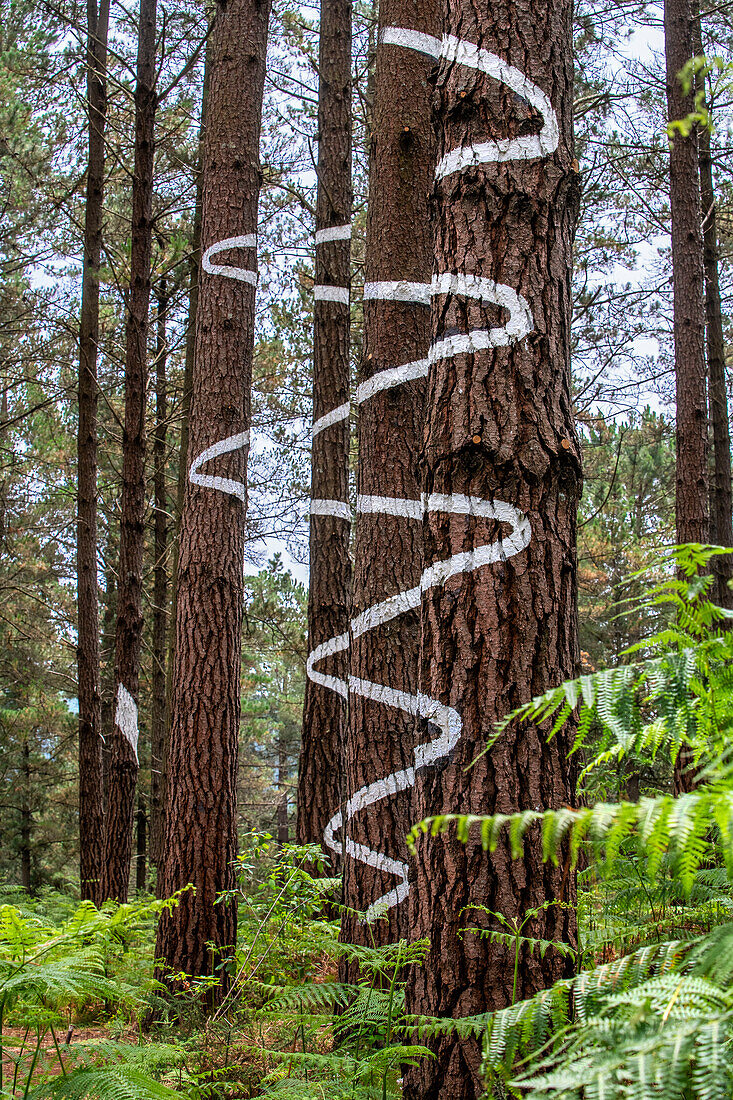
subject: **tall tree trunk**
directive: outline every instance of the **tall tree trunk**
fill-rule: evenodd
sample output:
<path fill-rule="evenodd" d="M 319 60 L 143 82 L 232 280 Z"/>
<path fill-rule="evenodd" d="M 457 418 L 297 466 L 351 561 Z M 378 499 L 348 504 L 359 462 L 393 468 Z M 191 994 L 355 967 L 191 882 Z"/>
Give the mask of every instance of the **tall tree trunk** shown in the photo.
<path fill-rule="evenodd" d="M 676 398 L 676 534 L 678 543 L 703 543 L 709 540 L 707 414 L 703 243 L 701 225 L 697 128 L 693 127 L 688 136 L 673 131 L 670 147 L 670 192 Z M 686 118 L 694 109 L 694 92 L 686 94 L 679 74 L 693 56 L 693 20 L 690 0 L 665 0 L 664 15 L 667 105 L 669 123 Z M 692 789 L 695 782 L 695 771 L 691 766 L 689 754 L 683 750 L 678 756 L 674 770 L 674 789 L 677 794 Z"/>
<path fill-rule="evenodd" d="M 169 746 L 172 710 L 177 610 L 177 584 L 181 522 L 186 486 L 190 407 L 196 343 L 196 330 L 201 252 L 201 228 L 203 201 L 203 151 L 210 78 L 211 38 L 206 42 L 198 147 L 196 192 L 189 264 L 189 293 L 183 387 L 180 418 L 181 422 L 179 447 L 175 521 L 171 568 L 171 605 L 168 629 L 166 680 L 166 708 L 164 742 L 162 747 L 159 834 L 162 840 L 165 834 L 165 808 L 167 801 L 167 785 Z M 162 877 L 159 873 L 157 881 L 158 897 L 162 896 Z"/>
<path fill-rule="evenodd" d="M 708 536 L 706 363 L 704 334 L 705 324 L 704 281 L 698 166 L 697 128 L 693 128 L 687 137 L 676 131 L 672 135 L 670 150 L 670 192 L 674 317 L 674 340 L 677 412 L 676 485 L 676 526 L 678 542 L 707 542 Z M 667 101 L 669 123 L 686 118 L 694 109 L 694 92 L 685 93 L 679 74 L 693 55 L 692 13 L 690 0 L 665 0 L 664 17 Z"/>
<path fill-rule="evenodd" d="M 698 146 L 703 238 L 703 254 L 709 413 L 712 429 L 713 453 L 713 474 L 710 498 L 710 541 L 723 546 L 733 546 L 733 497 L 731 481 L 731 453 L 725 360 L 725 350 L 718 263 L 719 259 L 716 202 L 713 179 L 710 129 L 702 126 L 698 131 Z M 727 584 L 733 576 L 733 554 L 713 559 L 716 576 L 716 597 L 721 606 L 733 608 L 733 593 Z M 696 56 L 703 55 L 701 24 L 698 4 L 693 13 L 693 49 Z M 697 89 L 705 100 L 705 76 L 699 73 Z"/>
<path fill-rule="evenodd" d="M 181 524 L 175 659 L 162 888 L 169 894 L 192 882 L 197 891 L 186 893 L 178 907 L 161 917 L 156 953 L 174 973 L 213 974 L 218 950 L 226 951 L 236 940 L 236 903 L 214 905 L 218 895 L 234 885 L 233 861 L 236 854 L 236 783 L 240 705 L 241 619 L 245 538 L 246 460 L 249 436 L 255 308 L 255 249 L 260 178 L 259 144 L 269 6 L 268 0 L 218 0 L 213 33 L 209 105 L 205 138 L 202 242 L 203 254 L 196 327 L 196 349 L 191 409 L 188 480 Z"/>
<path fill-rule="evenodd" d="M 135 97 L 135 159 L 132 195 L 131 266 L 126 329 L 125 394 L 119 576 L 115 650 L 115 717 L 111 736 L 103 896 L 125 901 L 128 894 L 138 759 L 137 751 L 139 670 L 143 621 L 142 595 L 145 501 L 145 424 L 147 369 L 147 347 L 152 239 L 152 205 L 155 143 L 156 83 L 156 0 L 140 0 L 137 70 Z"/>
<path fill-rule="evenodd" d="M 21 885 L 26 891 L 30 892 L 32 884 L 32 841 L 33 825 L 32 802 L 32 779 L 30 763 L 30 749 L 28 740 L 24 739 L 22 747 L 22 776 L 20 838 L 21 875 Z"/>
<path fill-rule="evenodd" d="M 147 867 L 147 823 L 146 800 L 143 790 L 139 790 L 136 817 L 136 867 L 135 884 L 137 892 L 144 893 L 146 889 Z"/>
<path fill-rule="evenodd" d="M 509 0 L 479 7 L 465 0 L 444 6 L 443 46 L 435 99 L 439 154 L 435 186 L 436 236 L 427 420 L 422 464 L 425 511 L 420 714 L 423 740 L 416 753 L 416 818 L 449 811 L 503 813 L 569 804 L 575 795 L 570 730 L 551 741 L 534 723 L 514 726 L 469 770 L 497 720 L 522 703 L 575 674 L 577 660 L 576 513 L 580 490 L 580 460 L 570 397 L 570 322 L 572 243 L 578 204 L 577 162 L 573 159 L 571 2 L 547 0 L 528 8 Z M 575 882 L 567 867 L 543 864 L 541 838 L 532 833 L 524 860 L 513 860 L 506 836 L 489 856 L 474 840 L 462 845 L 453 832 L 419 842 L 412 902 L 412 935 L 431 939 L 429 958 L 409 978 L 407 1011 L 454 1018 L 506 1006 L 513 997 L 513 949 L 461 930 L 472 926 L 499 927 L 485 909 L 516 919 L 548 900 L 574 904 Z M 479 1042 L 448 1035 L 434 1041 L 435 1058 L 407 1071 L 404 1095 L 411 1100 L 473 1100 L 481 1094 Z M 568 972 L 568 962 L 550 949 L 542 958 L 522 952 L 516 996 L 525 998 Z M 575 911 L 557 906 L 544 911 L 527 927 L 529 936 L 576 943 Z"/>
<path fill-rule="evenodd" d="M 289 840 L 287 779 L 287 746 L 284 731 L 281 727 L 278 739 L 278 757 L 277 780 L 278 795 L 277 814 L 277 838 L 279 844 L 287 844 Z"/>
<path fill-rule="evenodd" d="M 341 804 L 343 761 L 348 694 L 347 688 L 348 662 L 346 647 L 338 641 L 348 635 L 351 578 L 349 481 L 350 417 L 350 322 L 349 299 L 351 220 L 351 0 L 322 0 L 319 45 L 318 166 L 314 322 L 313 430 L 311 464 L 310 575 L 308 614 L 309 654 L 297 792 L 297 838 L 300 843 L 324 842 L 324 831 Z M 341 846 L 329 835 L 325 850 L 334 858 Z"/>
<path fill-rule="evenodd" d="M 107 107 L 106 70 L 109 0 L 88 0 L 86 66 L 87 88 L 88 152 L 81 315 L 79 339 L 77 524 L 78 690 L 79 716 L 79 803 L 80 885 L 82 898 L 99 902 L 104 846 L 104 813 L 98 583 L 97 566 L 97 363 L 99 332 L 99 273 L 101 261 L 105 153 L 104 140 Z"/>
<path fill-rule="evenodd" d="M 163 795 L 163 774 L 166 733 L 166 660 L 168 577 L 167 555 L 168 549 L 168 504 L 166 488 L 167 402 L 167 354 L 166 321 L 169 298 L 164 276 L 156 289 L 157 313 L 156 376 L 156 422 L 153 443 L 154 483 L 154 569 L 153 592 L 151 756 L 151 791 L 150 860 L 157 865 L 160 861 L 162 849 L 162 831 L 164 814 Z"/>
<path fill-rule="evenodd" d="M 341 934 L 349 943 L 389 942 L 408 935 L 408 862 L 404 839 L 410 827 L 420 635 L 418 587 L 421 569 L 422 517 L 418 464 L 424 420 L 425 382 L 430 331 L 430 278 L 432 266 L 432 240 L 429 201 L 436 160 L 428 81 L 438 50 L 438 6 L 436 0 L 386 0 L 381 4 L 374 95 L 366 256 L 364 351 L 356 399 L 360 403 L 358 484 L 351 661 L 351 688 L 347 770 L 345 905 Z M 368 927 L 349 910 L 367 911 Z M 388 920 L 371 921 L 378 912 L 387 913 Z"/>

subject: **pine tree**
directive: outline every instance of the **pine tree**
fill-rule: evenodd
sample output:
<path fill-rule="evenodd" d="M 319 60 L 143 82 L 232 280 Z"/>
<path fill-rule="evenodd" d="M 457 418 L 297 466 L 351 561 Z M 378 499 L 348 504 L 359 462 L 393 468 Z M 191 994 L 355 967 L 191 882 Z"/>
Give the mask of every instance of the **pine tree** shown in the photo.
<path fill-rule="evenodd" d="M 97 561 L 97 413 L 98 395 L 97 362 L 99 338 L 99 272 L 101 263 L 105 157 L 106 91 L 106 58 L 110 0 L 89 0 L 87 7 L 87 51 L 86 55 L 88 148 L 81 317 L 79 338 L 77 530 L 78 640 L 80 881 L 82 897 L 99 902 L 104 848 L 104 812 L 102 762 L 101 693 L 99 651 L 99 619 Z"/>
<path fill-rule="evenodd" d="M 142 597 L 145 501 L 145 429 L 148 321 L 151 277 L 153 175 L 154 171 L 156 95 L 156 0 L 141 0 L 139 12 L 137 72 L 135 96 L 135 162 L 132 191 L 131 263 L 126 319 L 125 391 L 119 573 L 115 646 L 114 720 L 110 748 L 102 896 L 126 900 L 129 886 L 136 784 L 138 769 L 138 696 L 143 617 Z"/>
<path fill-rule="evenodd" d="M 438 162 L 435 187 L 436 237 L 427 421 L 422 461 L 425 502 L 420 709 L 423 737 L 416 753 L 417 817 L 460 807 L 461 812 L 499 812 L 569 803 L 574 792 L 569 731 L 550 741 L 533 723 L 510 727 L 487 753 L 475 760 L 495 722 L 520 703 L 573 674 L 577 663 L 576 512 L 580 488 L 580 461 L 569 396 L 571 250 L 578 200 L 578 167 L 573 155 L 571 4 L 546 1 L 527 11 L 510 0 L 484 7 L 463 3 L 444 7 L 442 60 L 437 79 Z M 545 866 L 538 834 L 522 863 L 514 862 L 506 839 L 489 855 L 451 834 L 419 842 L 412 902 L 412 935 L 431 939 L 427 963 L 409 978 L 407 1011 L 454 1018 L 506 1005 L 513 996 L 512 949 L 462 930 L 471 925 L 495 927 L 489 910 L 516 919 L 549 900 L 560 904 L 539 911 L 528 934 L 549 940 L 575 941 L 574 880 L 567 866 Z M 482 1092 L 479 1043 L 450 1034 L 433 1042 L 434 1057 L 407 1071 L 404 1095 L 411 1100 L 475 1100 Z M 516 995 L 524 997 L 567 971 L 568 961 L 550 949 L 542 958 L 522 953 Z"/>
<path fill-rule="evenodd" d="M 196 349 L 189 428 L 188 477 L 181 526 L 177 597 L 175 667 L 173 678 L 162 889 L 168 895 L 192 882 L 197 890 L 186 894 L 178 907 L 160 919 L 156 953 L 174 973 L 213 974 L 216 953 L 236 940 L 236 904 L 216 903 L 220 893 L 233 887 L 236 849 L 236 784 L 240 702 L 241 623 L 243 585 L 246 454 L 249 440 L 256 273 L 254 266 L 260 174 L 259 145 L 269 5 L 261 0 L 218 0 L 211 46 L 211 68 L 203 162 L 202 265 L 196 321 Z"/>
<path fill-rule="evenodd" d="M 297 836 L 300 843 L 323 842 L 325 828 L 339 808 L 342 795 L 342 769 L 347 711 L 346 647 L 337 642 L 348 634 L 351 577 L 349 480 L 350 420 L 350 321 L 349 298 L 351 219 L 351 0 L 322 0 L 319 38 L 318 169 L 315 246 L 313 410 L 308 630 L 313 665 L 320 654 L 331 657 L 325 681 L 323 665 L 311 670 L 306 687 L 298 781 Z M 331 838 L 328 853 L 334 856 L 336 846 Z"/>
<path fill-rule="evenodd" d="M 697 128 L 683 125 L 694 110 L 694 83 L 686 91 L 681 74 L 693 55 L 692 10 L 690 0 L 665 0 L 664 17 L 667 103 L 670 134 L 670 195 L 674 313 L 674 344 L 677 421 L 676 525 L 678 542 L 706 542 L 708 538 L 708 470 L 703 245 L 701 227 Z"/>
<path fill-rule="evenodd" d="M 437 5 L 431 0 L 390 0 L 380 5 L 371 136 L 364 300 L 364 346 L 357 395 L 359 406 L 359 455 L 353 615 L 351 635 L 351 707 L 347 756 L 347 798 L 344 827 L 346 849 L 342 937 L 351 942 L 389 942 L 408 935 L 408 866 L 404 839 L 410 827 L 419 654 L 419 599 L 417 595 L 421 566 L 421 509 L 418 463 L 423 424 L 430 323 L 431 228 L 429 199 L 436 163 L 428 81 L 438 50 Z M 356 911 L 368 913 L 370 927 L 361 923 Z M 370 923 L 379 912 L 389 918 Z"/>

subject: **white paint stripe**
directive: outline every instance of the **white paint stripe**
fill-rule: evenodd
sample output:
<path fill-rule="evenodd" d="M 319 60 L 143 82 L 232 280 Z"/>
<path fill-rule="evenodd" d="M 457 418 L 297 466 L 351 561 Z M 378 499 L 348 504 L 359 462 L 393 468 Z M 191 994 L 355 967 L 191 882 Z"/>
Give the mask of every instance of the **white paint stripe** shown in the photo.
<path fill-rule="evenodd" d="M 211 258 L 221 252 L 234 248 L 240 248 L 251 249 L 256 248 L 257 240 L 255 233 L 248 235 L 231 237 L 218 242 L 208 248 L 202 256 L 202 267 L 207 273 L 219 275 L 248 283 L 256 287 L 258 276 L 256 271 L 233 267 L 228 265 L 217 265 L 211 263 Z"/>
<path fill-rule="evenodd" d="M 340 501 L 315 499 L 310 501 L 310 514 L 318 516 L 329 516 L 351 521 L 351 509 L 349 503 Z"/>
<path fill-rule="evenodd" d="M 428 357 L 430 363 L 462 354 L 498 347 L 508 346 L 523 338 L 533 331 L 534 325 L 532 314 L 526 299 L 511 288 L 486 278 L 446 272 L 433 277 L 431 288 L 432 295 L 458 295 L 490 302 L 508 311 L 510 316 L 506 324 L 489 330 L 473 330 L 467 333 L 454 335 L 437 342 L 430 347 Z"/>
<path fill-rule="evenodd" d="M 319 418 L 312 426 L 311 437 L 313 439 L 322 431 L 333 425 L 349 418 L 350 412 L 350 403 L 345 403 Z"/>
<path fill-rule="evenodd" d="M 324 285 L 316 285 L 314 288 L 314 299 L 317 301 L 324 301 L 341 304 L 349 306 L 349 288 Z"/>
<path fill-rule="evenodd" d="M 504 84 L 528 102 L 542 115 L 543 123 L 540 133 L 463 146 L 448 153 L 438 162 L 435 178 L 440 179 L 478 164 L 542 158 L 554 152 L 559 142 L 559 129 L 556 115 L 547 95 L 518 70 L 499 57 L 473 44 L 449 35 L 443 38 L 441 56 L 447 61 L 475 69 Z"/>
<path fill-rule="evenodd" d="M 412 282 L 404 280 L 389 281 L 365 283 L 363 293 L 363 300 L 384 300 L 418 304 L 429 307 L 431 283 Z"/>
<path fill-rule="evenodd" d="M 350 240 L 352 235 L 352 228 L 350 223 L 346 225 L 336 226 L 323 229 L 316 231 L 315 236 L 315 242 L 316 246 L 334 241 L 346 240 Z"/>
<path fill-rule="evenodd" d="M 379 372 L 363 383 L 358 386 L 355 397 L 355 401 L 357 405 L 361 404 L 383 390 L 401 385 L 407 382 L 427 377 L 429 366 L 428 358 L 408 363 Z"/>
<path fill-rule="evenodd" d="M 356 513 L 373 513 L 422 520 L 423 516 L 423 509 L 420 501 L 378 496 L 357 496 Z"/>
<path fill-rule="evenodd" d="M 345 633 L 336 637 L 329 639 L 318 646 L 307 656 L 307 674 L 312 681 L 334 691 L 345 699 L 348 699 L 348 684 L 346 680 L 320 673 L 314 669 L 314 665 L 328 657 L 349 649 L 349 634 Z"/>
<path fill-rule="evenodd" d="M 221 455 L 247 447 L 249 443 L 249 430 L 232 436 L 213 444 L 198 456 L 192 464 L 189 473 L 189 480 L 194 484 L 201 487 L 214 489 L 239 498 L 242 502 L 246 504 L 246 485 L 241 482 L 217 476 L 202 475 L 198 472 L 205 463 Z"/>
<path fill-rule="evenodd" d="M 395 45 L 414 50 L 428 55 L 436 60 L 440 58 L 442 46 L 441 40 L 436 37 L 417 31 L 405 28 L 391 27 L 383 27 L 379 35 L 379 42 L 383 45 Z"/>
<path fill-rule="evenodd" d="M 118 687 L 115 717 L 115 724 L 130 745 L 134 754 L 135 760 L 139 765 L 138 752 L 138 709 L 134 699 L 121 682 Z"/>
<path fill-rule="evenodd" d="M 316 672 L 314 667 L 322 658 L 349 648 L 348 633 L 320 645 L 309 656 L 306 669 L 311 679 L 347 698 L 348 692 L 428 721 L 439 730 L 436 739 L 414 747 L 414 766 L 388 775 L 357 790 L 326 826 L 323 843 L 330 849 L 400 879 L 398 885 L 371 904 L 366 911 L 367 922 L 402 902 L 409 894 L 408 865 L 346 837 L 342 843 L 335 836 L 360 811 L 413 786 L 417 769 L 432 766 L 449 755 L 461 737 L 463 723 L 457 710 L 422 693 L 414 694 L 351 676 L 348 682 Z M 510 527 L 510 532 L 494 541 L 451 556 L 425 568 L 417 586 L 384 599 L 351 620 L 350 633 L 353 639 L 403 614 L 420 608 L 423 593 L 454 578 L 517 555 L 529 545 L 532 530 L 528 518 L 512 504 L 464 495 L 433 493 L 421 501 L 360 495 L 356 511 L 419 520 L 424 512 L 489 519 Z M 459 273 L 441 273 L 429 285 L 401 282 L 366 284 L 363 297 L 429 303 L 430 295 L 459 295 L 496 304 L 510 313 L 505 325 L 486 330 L 475 330 L 443 338 L 431 347 L 427 358 L 382 371 L 357 387 L 356 404 L 360 404 L 385 389 L 427 376 L 430 364 L 469 351 L 506 346 L 526 337 L 534 328 L 529 303 L 512 288 L 481 277 Z M 436 38 L 405 28 L 387 27 L 380 34 L 381 44 L 401 46 L 474 68 L 505 84 L 543 114 L 543 127 L 539 134 L 463 147 L 448 154 L 438 165 L 438 179 L 474 164 L 546 156 L 553 152 L 559 141 L 557 119 L 547 96 L 521 73 L 496 56 L 472 44 L 447 35 L 441 45 Z M 325 425 L 347 416 L 343 406 L 317 421 Z"/>

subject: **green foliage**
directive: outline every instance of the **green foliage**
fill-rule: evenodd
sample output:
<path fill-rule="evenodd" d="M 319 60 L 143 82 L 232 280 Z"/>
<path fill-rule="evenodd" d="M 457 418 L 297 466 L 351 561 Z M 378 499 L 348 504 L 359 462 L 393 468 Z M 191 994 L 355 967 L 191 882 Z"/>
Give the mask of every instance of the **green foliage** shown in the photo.
<path fill-rule="evenodd" d="M 178 894 L 170 900 L 122 905 L 109 904 L 99 912 L 90 902 L 81 903 L 56 924 L 35 903 L 24 908 L 8 904 L 0 904 L 0 1067 L 0 1094 L 4 1097 L 52 1096 L 78 1100 L 102 1097 L 118 1100 L 172 1100 L 177 1094 L 156 1078 L 177 1061 L 177 1053 L 168 1047 L 117 1043 L 76 1044 L 62 1048 L 56 1030 L 67 1026 L 70 1015 L 93 1003 L 143 1009 L 147 1003 L 143 989 L 132 989 L 110 974 L 114 957 L 120 946 L 128 946 L 163 909 L 177 904 Z M 22 1026 L 22 1038 L 4 1030 L 14 1023 Z"/>
<path fill-rule="evenodd" d="M 491 1097 L 559 1098 L 705 1100 L 732 1095 L 733 1069 L 729 1055 L 733 1032 L 733 926 L 730 922 L 733 869 L 733 778 L 731 729 L 733 714 L 733 641 L 730 630 L 717 631 L 730 614 L 714 606 L 706 596 L 712 580 L 703 573 L 717 549 L 687 545 L 652 567 L 659 578 L 631 609 L 670 623 L 628 649 L 631 664 L 568 682 L 521 707 L 498 726 L 485 751 L 513 722 L 530 721 L 543 725 L 549 738 L 573 715 L 577 728 L 573 752 L 593 750 L 584 774 L 633 752 L 651 759 L 664 753 L 674 762 L 684 746 L 698 768 L 694 790 L 678 797 L 659 792 L 631 800 L 500 815 L 443 815 L 418 823 L 409 841 L 453 827 L 465 843 L 477 832 L 486 851 L 506 842 L 515 858 L 520 856 L 529 831 L 541 842 L 544 860 L 591 858 L 579 896 L 586 926 L 604 908 L 606 940 L 590 935 L 591 967 L 509 1008 L 462 1023 L 484 1034 L 484 1068 Z M 601 965 L 592 965 L 599 951 L 611 950 L 635 937 L 643 944 Z M 423 1019 L 422 1034 L 438 1033 L 446 1024 Z M 510 931 L 519 940 L 522 927 L 515 920 Z"/>

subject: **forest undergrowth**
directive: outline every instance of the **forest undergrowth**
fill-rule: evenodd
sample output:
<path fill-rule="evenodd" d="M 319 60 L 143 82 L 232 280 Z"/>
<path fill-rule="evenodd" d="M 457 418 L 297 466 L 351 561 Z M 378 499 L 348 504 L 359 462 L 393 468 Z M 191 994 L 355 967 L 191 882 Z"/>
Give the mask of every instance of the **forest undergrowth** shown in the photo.
<path fill-rule="evenodd" d="M 530 953 L 560 951 L 573 962 L 574 975 L 504 1010 L 458 1021 L 405 1016 L 404 987 L 408 968 L 423 966 L 427 942 L 358 947 L 338 942 L 338 880 L 326 878 L 318 849 L 278 844 L 266 833 L 243 836 L 238 867 L 239 938 L 236 949 L 217 963 L 230 977 L 223 1003 L 208 1013 L 205 983 L 172 974 L 164 987 L 153 976 L 155 929 L 159 912 L 179 901 L 140 897 L 125 906 L 108 903 L 101 909 L 54 890 L 33 896 L 8 885 L 0 892 L 0 1091 L 3 1098 L 42 1097 L 142 1099 L 292 1097 L 334 1100 L 398 1097 L 404 1065 L 429 1055 L 429 1039 L 447 1029 L 482 1038 L 487 1098 L 729 1099 L 733 1088 L 733 647 L 729 613 L 711 603 L 708 567 L 715 550 L 692 546 L 655 565 L 645 594 L 619 612 L 644 617 L 646 639 L 628 649 L 616 669 L 583 675 L 535 700 L 506 720 L 541 722 L 551 738 L 567 720 L 576 722 L 575 749 L 581 764 L 578 805 L 506 816 L 444 816 L 418 823 L 411 837 L 455 828 L 462 839 L 491 850 L 506 829 L 517 859 L 525 837 L 540 829 L 545 859 L 568 861 L 578 872 L 579 949 L 532 937 L 534 911 L 518 914 L 483 913 L 479 931 L 466 911 L 464 935 L 481 935 L 510 945 L 517 973 Z M 676 760 L 696 776 L 691 792 L 670 794 Z M 338 981 L 344 970 L 361 975 L 355 984 Z"/>

